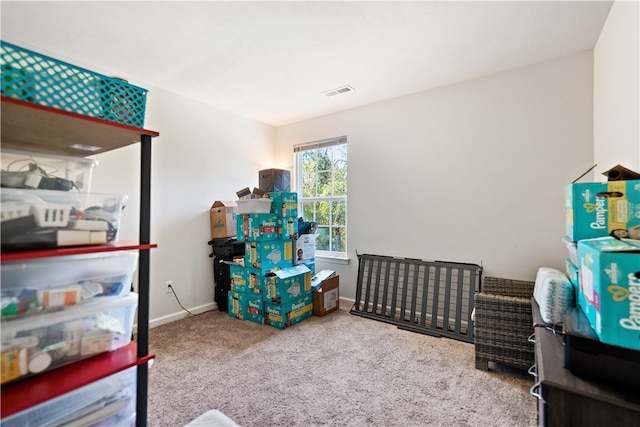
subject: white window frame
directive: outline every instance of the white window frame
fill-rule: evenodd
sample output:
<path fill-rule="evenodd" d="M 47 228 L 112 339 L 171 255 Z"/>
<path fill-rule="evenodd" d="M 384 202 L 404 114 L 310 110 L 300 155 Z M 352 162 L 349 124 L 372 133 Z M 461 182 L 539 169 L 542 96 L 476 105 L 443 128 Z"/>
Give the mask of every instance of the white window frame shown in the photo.
<path fill-rule="evenodd" d="M 316 249 L 316 258 L 325 258 L 340 261 L 348 261 L 347 250 L 348 252 L 348 224 L 347 220 L 348 212 L 348 174 L 347 177 L 347 194 L 342 196 L 302 197 L 302 182 L 303 176 L 302 157 L 301 152 L 340 145 L 347 144 L 347 136 L 340 137 L 296 145 L 294 147 L 294 176 L 295 184 L 298 194 L 298 216 L 303 216 L 303 211 L 302 206 L 303 202 L 316 201 L 330 202 L 333 201 L 344 201 L 346 214 L 344 227 L 345 233 L 345 251 L 341 252 L 320 250 Z M 314 220 L 309 218 L 304 218 L 305 221 L 309 221 Z M 348 169 L 348 156 L 347 158 L 347 171 Z"/>

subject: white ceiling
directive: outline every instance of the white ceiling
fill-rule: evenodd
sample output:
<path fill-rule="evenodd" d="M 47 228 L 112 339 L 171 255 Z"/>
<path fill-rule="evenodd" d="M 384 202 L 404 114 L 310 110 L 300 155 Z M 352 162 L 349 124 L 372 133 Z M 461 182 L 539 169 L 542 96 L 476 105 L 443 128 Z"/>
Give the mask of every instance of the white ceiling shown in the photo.
<path fill-rule="evenodd" d="M 612 1 L 435 1 L 271 2 L 222 1 L 64 2 L 11 2 L 0 2 L 1 39 L 104 74 L 126 78 L 134 85 L 160 87 L 264 123 L 276 126 L 449 84 L 593 49 L 611 6 Z M 326 98 L 322 92 L 350 84 L 356 91 Z"/>

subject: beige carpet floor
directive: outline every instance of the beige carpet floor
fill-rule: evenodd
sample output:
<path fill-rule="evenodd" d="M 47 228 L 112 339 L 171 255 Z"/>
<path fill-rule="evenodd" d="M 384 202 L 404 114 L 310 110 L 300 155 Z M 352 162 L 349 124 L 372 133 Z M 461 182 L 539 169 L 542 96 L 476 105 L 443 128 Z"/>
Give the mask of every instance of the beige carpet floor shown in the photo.
<path fill-rule="evenodd" d="M 156 358 L 149 372 L 148 425 L 154 427 L 170 427 L 183 426 L 208 410 L 217 409 L 243 427 L 294 426 L 536 426 L 536 400 L 528 392 L 534 381 L 529 374 L 494 365 L 488 373 L 474 368 L 474 345 L 446 338 L 438 338 L 398 329 L 392 325 L 352 315 L 344 308 L 323 317 L 312 317 L 285 330 L 231 318 L 224 312 L 212 311 L 154 328 L 150 332 L 150 347 Z"/>

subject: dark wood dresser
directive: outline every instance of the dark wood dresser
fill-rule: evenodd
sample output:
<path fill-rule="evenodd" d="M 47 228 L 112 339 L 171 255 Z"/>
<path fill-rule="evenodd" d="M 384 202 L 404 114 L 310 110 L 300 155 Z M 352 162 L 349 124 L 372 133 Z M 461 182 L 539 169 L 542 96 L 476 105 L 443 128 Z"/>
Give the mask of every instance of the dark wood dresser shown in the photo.
<path fill-rule="evenodd" d="M 635 427 L 640 426 L 640 392 L 627 390 L 597 381 L 573 375 L 571 371 L 563 367 L 563 336 L 541 326 L 535 326 L 535 357 L 536 383 L 530 392 L 538 398 L 538 426 L 596 426 Z M 534 321 L 540 319 L 537 305 L 534 300 L 532 305 Z"/>

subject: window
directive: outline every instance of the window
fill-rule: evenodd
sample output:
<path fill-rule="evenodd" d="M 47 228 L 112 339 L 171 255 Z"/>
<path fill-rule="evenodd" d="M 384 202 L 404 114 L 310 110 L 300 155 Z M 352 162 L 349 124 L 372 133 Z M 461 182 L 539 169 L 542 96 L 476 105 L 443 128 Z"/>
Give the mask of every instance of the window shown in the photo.
<path fill-rule="evenodd" d="M 347 140 L 345 136 L 333 139 L 320 141 L 294 146 L 295 164 L 295 178 L 299 201 L 299 215 L 306 221 L 316 222 L 316 255 L 321 256 L 346 256 L 347 250 Z"/>

